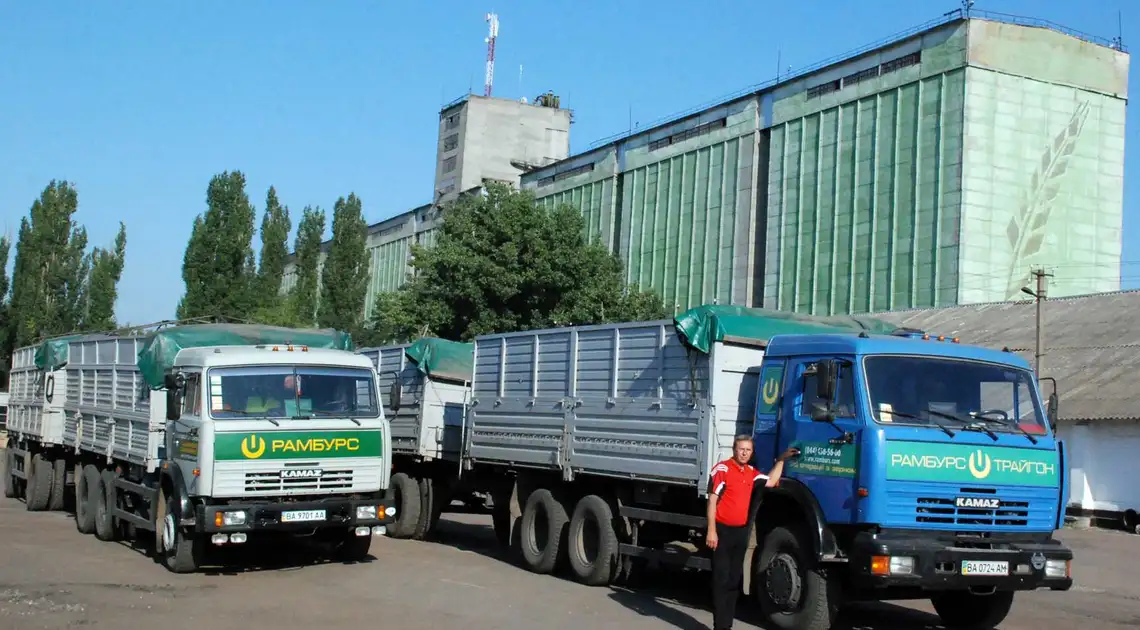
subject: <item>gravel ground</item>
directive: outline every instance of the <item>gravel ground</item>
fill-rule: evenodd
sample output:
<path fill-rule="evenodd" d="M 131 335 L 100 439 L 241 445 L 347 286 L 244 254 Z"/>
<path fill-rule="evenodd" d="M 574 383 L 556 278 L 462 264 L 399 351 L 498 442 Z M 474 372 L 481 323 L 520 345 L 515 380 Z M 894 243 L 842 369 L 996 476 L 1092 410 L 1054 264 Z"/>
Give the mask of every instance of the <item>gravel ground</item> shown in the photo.
<path fill-rule="evenodd" d="M 375 539 L 372 549 L 374 560 L 354 565 L 322 563 L 307 549 L 248 548 L 230 556 L 231 568 L 184 576 L 170 574 L 143 551 L 122 543 L 105 543 L 78 533 L 70 516 L 63 513 L 29 513 L 21 502 L 0 498 L 0 630 L 148 627 L 248 630 L 252 627 L 305 628 L 323 627 L 424 629 L 444 627 L 549 630 L 707 628 L 711 621 L 703 580 L 676 577 L 656 579 L 635 591 L 584 587 L 562 578 L 532 575 L 498 556 L 487 516 L 466 514 L 445 515 L 437 543 Z M 1119 629 L 1140 627 L 1140 537 L 1117 532 L 1066 530 L 1060 534 L 1075 550 L 1077 587 L 1066 593 L 1035 592 L 1019 595 L 1004 630 L 1070 630 L 1075 627 Z M 904 605 L 868 605 L 845 614 L 840 627 L 874 630 L 938 628 L 938 620 L 925 602 Z M 742 605 L 737 628 L 758 628 L 751 606 Z"/>

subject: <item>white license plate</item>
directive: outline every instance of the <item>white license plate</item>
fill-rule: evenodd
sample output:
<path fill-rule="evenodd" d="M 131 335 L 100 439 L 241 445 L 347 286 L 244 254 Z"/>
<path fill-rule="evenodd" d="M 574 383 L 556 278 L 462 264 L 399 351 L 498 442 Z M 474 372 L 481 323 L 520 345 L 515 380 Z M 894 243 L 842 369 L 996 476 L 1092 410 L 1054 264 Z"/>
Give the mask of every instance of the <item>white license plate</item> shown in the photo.
<path fill-rule="evenodd" d="M 971 561 L 967 560 L 962 562 L 961 573 L 964 575 L 978 575 L 995 576 L 999 575 L 1003 576 L 1009 574 L 1008 562 L 1002 561 Z"/>
<path fill-rule="evenodd" d="M 302 510 L 300 511 L 287 511 L 282 513 L 281 518 L 281 522 L 298 522 L 321 521 L 326 520 L 326 510 Z"/>

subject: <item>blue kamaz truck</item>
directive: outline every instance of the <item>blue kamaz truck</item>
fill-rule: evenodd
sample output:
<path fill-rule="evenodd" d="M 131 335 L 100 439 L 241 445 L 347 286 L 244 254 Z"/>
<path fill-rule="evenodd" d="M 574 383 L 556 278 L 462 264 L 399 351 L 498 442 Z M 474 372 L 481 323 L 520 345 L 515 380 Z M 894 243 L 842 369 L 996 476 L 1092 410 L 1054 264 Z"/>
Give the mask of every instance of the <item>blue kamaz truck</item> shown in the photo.
<path fill-rule="evenodd" d="M 744 590 L 759 603 L 771 627 L 805 630 L 829 629 L 843 603 L 858 600 L 930 599 L 949 628 L 991 628 L 1005 618 L 1016 591 L 1040 588 L 1069 589 L 1071 552 L 1054 539 L 1067 492 L 1065 453 L 1053 433 L 1033 372 L 1021 357 L 897 328 L 877 319 L 849 317 L 820 317 L 708 304 L 663 321 L 573 327 L 481 336 L 474 340 L 466 407 L 455 427 L 458 465 L 449 483 L 472 482 L 492 494 L 495 528 L 526 568 L 539 574 L 565 571 L 584 584 L 607 585 L 666 563 L 706 571 L 712 565 L 703 543 L 709 473 L 716 463 L 729 457 L 736 435 L 753 435 L 758 469 L 769 470 L 776 455 L 791 445 L 801 450 L 778 487 L 753 497 L 753 546 L 746 558 Z"/>

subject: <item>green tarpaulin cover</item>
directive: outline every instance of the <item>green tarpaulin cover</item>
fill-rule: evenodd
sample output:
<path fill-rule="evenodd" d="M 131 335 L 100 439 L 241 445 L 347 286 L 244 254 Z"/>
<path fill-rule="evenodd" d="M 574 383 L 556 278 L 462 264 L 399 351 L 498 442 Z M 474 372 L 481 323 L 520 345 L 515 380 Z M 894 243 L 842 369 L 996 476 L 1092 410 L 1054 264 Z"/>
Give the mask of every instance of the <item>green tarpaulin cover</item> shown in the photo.
<path fill-rule="evenodd" d="M 296 329 L 272 326 L 247 324 L 197 324 L 164 328 L 149 334 L 138 354 L 138 366 L 150 389 L 161 389 L 164 385 L 164 373 L 172 367 L 178 354 L 182 349 L 195 347 L 272 344 L 291 344 L 319 348 L 338 349 L 350 351 L 354 349 L 351 336 L 347 333 L 331 329 Z"/>
<path fill-rule="evenodd" d="M 865 330 L 869 333 L 888 334 L 898 329 L 895 325 L 873 317 L 853 316 L 814 316 L 768 309 L 721 305 L 701 305 L 674 316 L 674 327 L 684 343 L 701 352 L 708 353 L 715 342 L 733 338 L 764 342 L 776 334 L 801 334 L 855 331 Z"/>
<path fill-rule="evenodd" d="M 415 363 L 420 372 L 431 377 L 445 378 L 465 382 L 471 382 L 473 373 L 473 354 L 474 344 L 457 342 L 435 338 L 421 338 L 406 348 L 405 353 L 409 360 Z"/>
<path fill-rule="evenodd" d="M 35 352 L 34 361 L 37 368 L 46 371 L 54 371 L 60 369 L 66 365 L 69 357 L 69 342 L 87 336 L 82 334 L 74 334 L 46 340 L 40 343 Z"/>

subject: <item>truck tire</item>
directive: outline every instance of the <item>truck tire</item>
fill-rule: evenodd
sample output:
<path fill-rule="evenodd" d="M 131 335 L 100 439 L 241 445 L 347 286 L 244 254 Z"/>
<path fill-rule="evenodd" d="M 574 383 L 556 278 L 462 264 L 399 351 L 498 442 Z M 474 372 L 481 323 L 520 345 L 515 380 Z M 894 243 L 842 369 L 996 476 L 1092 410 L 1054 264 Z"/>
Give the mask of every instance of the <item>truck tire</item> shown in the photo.
<path fill-rule="evenodd" d="M 542 488 L 531 493 L 524 508 L 520 525 L 521 553 L 524 563 L 531 572 L 546 574 L 553 572 L 563 554 L 569 519 L 563 506 L 548 489 Z"/>
<path fill-rule="evenodd" d="M 167 490 L 162 490 L 159 494 L 159 508 L 156 521 L 157 549 L 163 564 L 169 571 L 179 574 L 192 573 L 200 567 L 205 554 L 204 537 L 192 534 L 187 535 L 178 524 L 181 519 L 179 503 L 176 495 L 167 496 Z"/>
<path fill-rule="evenodd" d="M 957 591 L 940 594 L 932 598 L 933 607 L 948 630 L 990 630 L 1002 622 L 1010 612 L 1014 595 L 1013 591 L 1001 591 L 988 595 L 979 595 L 964 591 Z"/>
<path fill-rule="evenodd" d="M 368 558 L 372 537 L 371 535 L 363 536 L 356 536 L 353 529 L 349 529 L 345 538 L 335 551 L 334 557 L 337 561 L 349 563 L 362 562 Z"/>
<path fill-rule="evenodd" d="M 567 554 L 571 569 L 581 583 L 592 586 L 608 585 L 615 577 L 619 566 L 618 539 L 615 531 L 612 511 L 608 503 L 598 495 L 587 495 L 578 501 L 569 523 Z"/>
<path fill-rule="evenodd" d="M 16 467 L 15 462 L 15 457 L 10 449 L 5 449 L 4 464 L 4 496 L 7 498 L 18 498 L 18 487 L 17 480 L 13 473 Z"/>
<path fill-rule="evenodd" d="M 64 456 L 60 455 L 51 460 L 52 474 L 52 481 L 49 501 L 47 509 L 51 511 L 60 511 L 65 508 L 66 490 L 67 461 Z"/>
<path fill-rule="evenodd" d="M 432 523 L 432 516 L 434 512 L 435 492 L 435 487 L 434 480 L 430 477 L 424 477 L 418 480 L 419 488 L 420 513 L 413 531 L 412 538 L 416 540 L 424 540 L 430 531 Z"/>
<path fill-rule="evenodd" d="M 25 471 L 30 471 L 26 500 L 26 510 L 31 511 L 45 511 L 49 504 L 52 485 L 52 464 L 40 453 L 26 455 Z"/>
<path fill-rule="evenodd" d="M 94 485 L 94 490 L 91 494 L 94 507 L 95 534 L 98 539 L 104 541 L 115 541 L 118 537 L 118 529 L 111 510 L 117 499 L 117 494 L 114 488 L 115 472 L 109 469 L 103 469 Z M 92 482 L 88 480 L 89 487 Z"/>
<path fill-rule="evenodd" d="M 762 550 L 756 564 L 753 590 L 756 594 L 761 610 L 770 627 L 788 630 L 829 630 L 838 616 L 839 596 L 837 585 L 828 579 L 809 559 L 809 547 L 794 530 L 780 525 L 769 531 L 760 543 Z"/>
<path fill-rule="evenodd" d="M 87 473 L 88 468 L 94 469 L 94 465 L 77 463 L 74 468 L 75 478 L 75 518 L 77 530 L 84 534 L 92 534 L 95 530 L 95 521 L 93 507 L 91 500 L 91 491 L 89 487 L 89 477 Z"/>
<path fill-rule="evenodd" d="M 415 532 L 418 524 L 421 510 L 419 484 L 412 478 L 405 473 L 401 472 L 391 476 L 391 484 L 394 489 L 397 513 L 396 521 L 386 530 L 392 538 L 403 539 L 410 538 Z"/>

